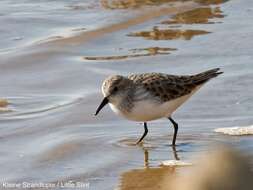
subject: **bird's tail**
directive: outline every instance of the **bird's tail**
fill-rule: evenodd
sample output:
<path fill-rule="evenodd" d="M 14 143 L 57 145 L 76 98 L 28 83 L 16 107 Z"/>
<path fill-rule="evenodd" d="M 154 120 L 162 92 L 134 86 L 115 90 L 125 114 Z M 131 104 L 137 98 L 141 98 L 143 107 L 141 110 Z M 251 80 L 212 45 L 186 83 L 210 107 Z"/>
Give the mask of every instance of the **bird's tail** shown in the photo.
<path fill-rule="evenodd" d="M 204 72 L 198 73 L 200 74 L 192 75 L 192 77 L 193 83 L 197 85 L 202 84 L 213 78 L 218 76 L 219 75 L 223 73 L 224 72 L 219 72 L 220 68 L 214 68 L 216 69 L 212 69 Z"/>

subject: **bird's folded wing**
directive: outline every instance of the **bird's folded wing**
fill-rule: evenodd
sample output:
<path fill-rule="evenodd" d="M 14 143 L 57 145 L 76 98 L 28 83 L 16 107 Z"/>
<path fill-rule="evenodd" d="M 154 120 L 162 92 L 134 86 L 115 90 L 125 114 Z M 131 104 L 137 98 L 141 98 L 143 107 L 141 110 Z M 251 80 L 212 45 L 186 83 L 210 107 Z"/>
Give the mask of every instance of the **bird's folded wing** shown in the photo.
<path fill-rule="evenodd" d="M 143 74 L 139 74 L 131 75 L 128 78 L 132 80 L 135 83 L 141 85 L 149 92 L 153 95 L 160 98 L 163 101 L 167 101 L 175 99 L 188 94 L 192 92 L 195 88 L 195 87 L 199 85 L 194 84 L 194 82 L 192 76 L 182 76 L 170 75 L 159 73 L 147 73 Z"/>

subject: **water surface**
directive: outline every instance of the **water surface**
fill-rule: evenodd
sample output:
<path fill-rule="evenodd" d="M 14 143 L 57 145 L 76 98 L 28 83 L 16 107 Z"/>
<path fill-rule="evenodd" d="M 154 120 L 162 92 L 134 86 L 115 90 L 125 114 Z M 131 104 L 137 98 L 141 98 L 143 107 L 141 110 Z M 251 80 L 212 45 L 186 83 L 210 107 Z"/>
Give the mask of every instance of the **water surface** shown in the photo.
<path fill-rule="evenodd" d="M 252 51 L 253 14 L 251 1 L 181 1 L 81 1 L 77 0 L 37 1 L 25 0 L 19 1 L 5 0 L 0 2 L 0 24 L 5 27 L 0 28 L 0 98 L 8 101 L 0 110 L 0 162 L 1 166 L 0 181 L 17 182 L 37 182 L 52 183 L 72 181 L 89 183 L 89 189 L 133 189 L 135 176 L 150 176 L 157 180 L 164 172 L 183 172 L 188 169 L 161 166 L 162 161 L 173 159 L 192 163 L 200 153 L 208 151 L 210 145 L 222 143 L 229 144 L 252 155 L 252 136 L 229 136 L 213 132 L 217 128 L 241 126 L 251 126 L 253 122 L 253 88 L 251 88 L 253 80 Z M 173 130 L 171 125 L 167 119 L 149 122 L 149 133 L 143 145 L 138 147 L 132 145 L 143 133 L 143 124 L 127 121 L 114 115 L 108 107 L 103 110 L 97 118 L 93 115 L 102 98 L 100 90 L 102 81 L 109 75 L 149 72 L 161 72 L 175 74 L 192 74 L 220 66 L 224 74 L 208 83 L 174 114 L 174 118 L 179 124 L 178 146 L 174 149 L 170 146 Z M 141 187 L 144 189 L 148 187 L 149 181 Z"/>

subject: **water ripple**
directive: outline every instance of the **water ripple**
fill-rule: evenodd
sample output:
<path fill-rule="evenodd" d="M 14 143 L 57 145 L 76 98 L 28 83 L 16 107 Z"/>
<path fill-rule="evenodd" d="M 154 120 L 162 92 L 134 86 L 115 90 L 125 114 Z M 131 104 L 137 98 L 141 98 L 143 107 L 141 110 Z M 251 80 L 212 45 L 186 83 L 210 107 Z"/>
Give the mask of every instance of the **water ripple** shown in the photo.
<path fill-rule="evenodd" d="M 8 98 L 11 103 L 10 107 L 9 109 L 13 111 L 11 112 L 7 112 L 3 114 L 2 115 L 0 119 L 1 120 L 25 119 L 41 116 L 48 113 L 48 112 L 55 111 L 61 108 L 72 105 L 81 101 L 83 97 L 83 96 L 79 95 L 69 96 L 39 96 L 35 96 L 13 97 Z"/>

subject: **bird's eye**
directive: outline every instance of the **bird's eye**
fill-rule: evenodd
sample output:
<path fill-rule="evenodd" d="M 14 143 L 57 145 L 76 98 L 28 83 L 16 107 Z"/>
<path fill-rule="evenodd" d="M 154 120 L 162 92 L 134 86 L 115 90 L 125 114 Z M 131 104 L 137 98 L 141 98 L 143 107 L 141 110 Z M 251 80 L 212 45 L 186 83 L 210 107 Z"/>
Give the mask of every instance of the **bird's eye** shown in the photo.
<path fill-rule="evenodd" d="M 118 91 L 118 87 L 114 87 L 113 92 L 117 92 Z"/>

